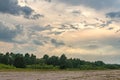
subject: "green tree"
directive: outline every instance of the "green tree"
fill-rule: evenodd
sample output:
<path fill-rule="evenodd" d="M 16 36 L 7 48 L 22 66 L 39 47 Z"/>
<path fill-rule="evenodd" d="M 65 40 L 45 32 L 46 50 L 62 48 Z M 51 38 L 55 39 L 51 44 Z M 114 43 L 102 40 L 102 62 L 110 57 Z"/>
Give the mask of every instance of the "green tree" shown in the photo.
<path fill-rule="evenodd" d="M 31 63 L 31 58 L 29 54 L 27 52 L 24 57 L 26 65 L 30 65 Z"/>
<path fill-rule="evenodd" d="M 19 54 L 17 54 L 14 61 L 14 66 L 17 68 L 25 68 L 26 66 L 25 61 L 23 55 Z"/>
<path fill-rule="evenodd" d="M 62 54 L 59 60 L 60 69 L 66 69 L 67 67 L 66 63 L 67 59 L 68 58 L 64 55 L 66 54 Z"/>
<path fill-rule="evenodd" d="M 46 53 L 43 57 L 44 63 L 47 64 L 48 64 L 49 57 Z"/>
<path fill-rule="evenodd" d="M 100 61 L 95 61 L 94 65 L 95 63 L 95 66 L 104 66 L 106 64 L 104 62 Z"/>
<path fill-rule="evenodd" d="M 73 64 L 72 61 L 73 63 L 72 59 L 73 58 L 69 59 L 66 61 L 67 68 L 73 68 Z"/>
<path fill-rule="evenodd" d="M 12 57 L 11 57 L 9 52 L 8 52 L 4 55 L 3 56 L 1 62 L 2 63 L 8 65 L 12 65 Z"/>
<path fill-rule="evenodd" d="M 49 58 L 48 61 L 49 66 L 50 65 L 57 66 L 59 63 L 59 58 L 57 56 L 53 56 Z"/>
<path fill-rule="evenodd" d="M 0 63 L 4 63 L 2 62 L 3 58 L 4 55 L 1 53 L 0 54 Z"/>
<path fill-rule="evenodd" d="M 37 62 L 36 63 L 37 60 L 35 55 L 31 54 L 30 59 L 31 60 L 30 64 L 36 64 Z"/>

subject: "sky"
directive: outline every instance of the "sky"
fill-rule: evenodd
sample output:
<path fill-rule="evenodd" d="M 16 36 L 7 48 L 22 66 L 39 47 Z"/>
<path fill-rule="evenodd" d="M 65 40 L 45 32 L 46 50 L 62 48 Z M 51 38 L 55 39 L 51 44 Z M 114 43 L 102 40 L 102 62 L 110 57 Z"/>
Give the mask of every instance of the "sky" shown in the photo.
<path fill-rule="evenodd" d="M 106 63 L 120 64 L 120 10 L 120 0 L 66 0 L 0 0 L 0 52 L 3 53 L 8 52 L 21 53 L 25 54 L 26 53 L 32 53 L 36 55 L 38 57 L 42 57 L 44 54 L 60 56 L 61 54 L 65 54 L 68 58 L 79 58 L 83 60 L 94 61 L 100 60 L 105 62 Z"/>

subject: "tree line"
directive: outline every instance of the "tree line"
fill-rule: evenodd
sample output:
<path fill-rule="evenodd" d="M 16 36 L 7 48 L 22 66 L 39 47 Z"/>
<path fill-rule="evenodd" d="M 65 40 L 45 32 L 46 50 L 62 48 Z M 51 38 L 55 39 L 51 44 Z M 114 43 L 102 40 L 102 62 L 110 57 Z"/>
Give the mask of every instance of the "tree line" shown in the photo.
<path fill-rule="evenodd" d="M 38 64 L 39 66 L 38 70 L 41 66 L 43 66 L 42 68 L 47 65 L 48 66 L 52 65 L 52 67 L 57 67 L 59 69 L 77 69 L 86 70 L 91 69 L 89 70 L 94 69 L 120 69 L 120 65 L 116 64 L 106 64 L 102 61 L 97 61 L 93 62 L 77 59 L 79 58 L 70 58 L 68 59 L 65 54 L 62 54 L 60 57 L 56 56 L 52 56 L 50 57 L 49 55 L 45 54 L 42 58 L 38 58 L 33 54 L 31 54 L 27 53 L 23 55 L 24 54 L 16 54 L 11 52 L 11 53 L 8 52 L 4 54 L 2 53 L 0 53 L 0 64 L 10 65 L 13 66 L 17 68 L 27 68 L 28 66 L 32 66 L 32 65 L 36 66 L 33 68 L 37 68 Z"/>

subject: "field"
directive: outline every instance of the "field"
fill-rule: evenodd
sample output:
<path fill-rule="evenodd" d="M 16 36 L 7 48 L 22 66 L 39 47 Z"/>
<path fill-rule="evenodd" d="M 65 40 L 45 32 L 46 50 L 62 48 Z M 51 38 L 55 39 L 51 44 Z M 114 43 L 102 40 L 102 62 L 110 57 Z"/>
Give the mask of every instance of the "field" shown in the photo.
<path fill-rule="evenodd" d="M 16 72 L 18 71 L 0 72 L 0 80 L 120 80 L 120 70 L 110 70 L 98 71 L 94 71 L 90 70 L 92 71 L 25 71 L 27 72 L 20 71 Z"/>

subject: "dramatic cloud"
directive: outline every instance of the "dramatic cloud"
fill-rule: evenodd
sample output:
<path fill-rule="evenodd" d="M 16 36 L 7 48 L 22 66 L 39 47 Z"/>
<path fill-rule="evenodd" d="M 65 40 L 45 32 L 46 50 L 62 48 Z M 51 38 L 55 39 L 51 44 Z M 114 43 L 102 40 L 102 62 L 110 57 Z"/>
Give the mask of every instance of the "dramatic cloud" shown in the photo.
<path fill-rule="evenodd" d="M 82 59 L 95 61 L 93 60 L 102 60 L 108 63 L 120 63 L 119 60 L 118 56 L 120 51 L 120 36 L 119 38 L 120 32 L 120 8 L 119 6 L 120 2 L 119 0 L 113 1 L 115 0 L 0 0 L 0 51 L 6 52 L 7 51 L 12 52 L 27 53 L 25 52 L 34 53 L 39 57 L 43 56 L 45 54 L 54 55 L 58 55 L 58 56 L 64 53 L 69 57 L 76 57 Z"/>
<path fill-rule="evenodd" d="M 56 39 L 51 39 L 51 43 L 56 47 L 64 46 L 66 44 L 64 42 L 55 40 Z"/>
<path fill-rule="evenodd" d="M 36 19 L 37 19 L 42 16 L 43 18 L 43 15 L 37 14 L 33 14 L 34 12 L 34 10 L 27 6 L 22 6 L 18 5 L 18 1 L 16 0 L 0 0 L 0 12 L 2 13 L 6 13 L 16 15 L 24 15 L 25 18 Z"/>
<path fill-rule="evenodd" d="M 98 0 L 100 1 L 96 0 L 56 0 L 70 5 L 77 6 L 81 5 L 89 7 L 96 9 L 101 9 L 108 8 L 106 9 L 113 7 L 117 7 L 119 4 L 119 0 L 114 1 L 112 0 Z"/>
<path fill-rule="evenodd" d="M 51 30 L 53 28 L 49 25 L 45 26 L 35 25 L 34 25 L 29 28 L 33 31 L 40 31 Z"/>
<path fill-rule="evenodd" d="M 43 42 L 38 40 L 33 40 L 33 43 L 37 45 L 43 45 Z"/>
<path fill-rule="evenodd" d="M 120 11 L 118 12 L 110 12 L 106 14 L 106 17 L 111 18 L 120 18 Z"/>
<path fill-rule="evenodd" d="M 96 49 L 100 48 L 100 46 L 95 44 L 88 44 L 88 45 L 84 47 L 87 49 Z"/>
<path fill-rule="evenodd" d="M 0 40 L 2 41 L 11 42 L 15 41 L 12 39 L 14 38 L 19 34 L 22 32 L 22 28 L 21 27 L 8 24 L 6 24 L 2 22 L 0 22 Z"/>

